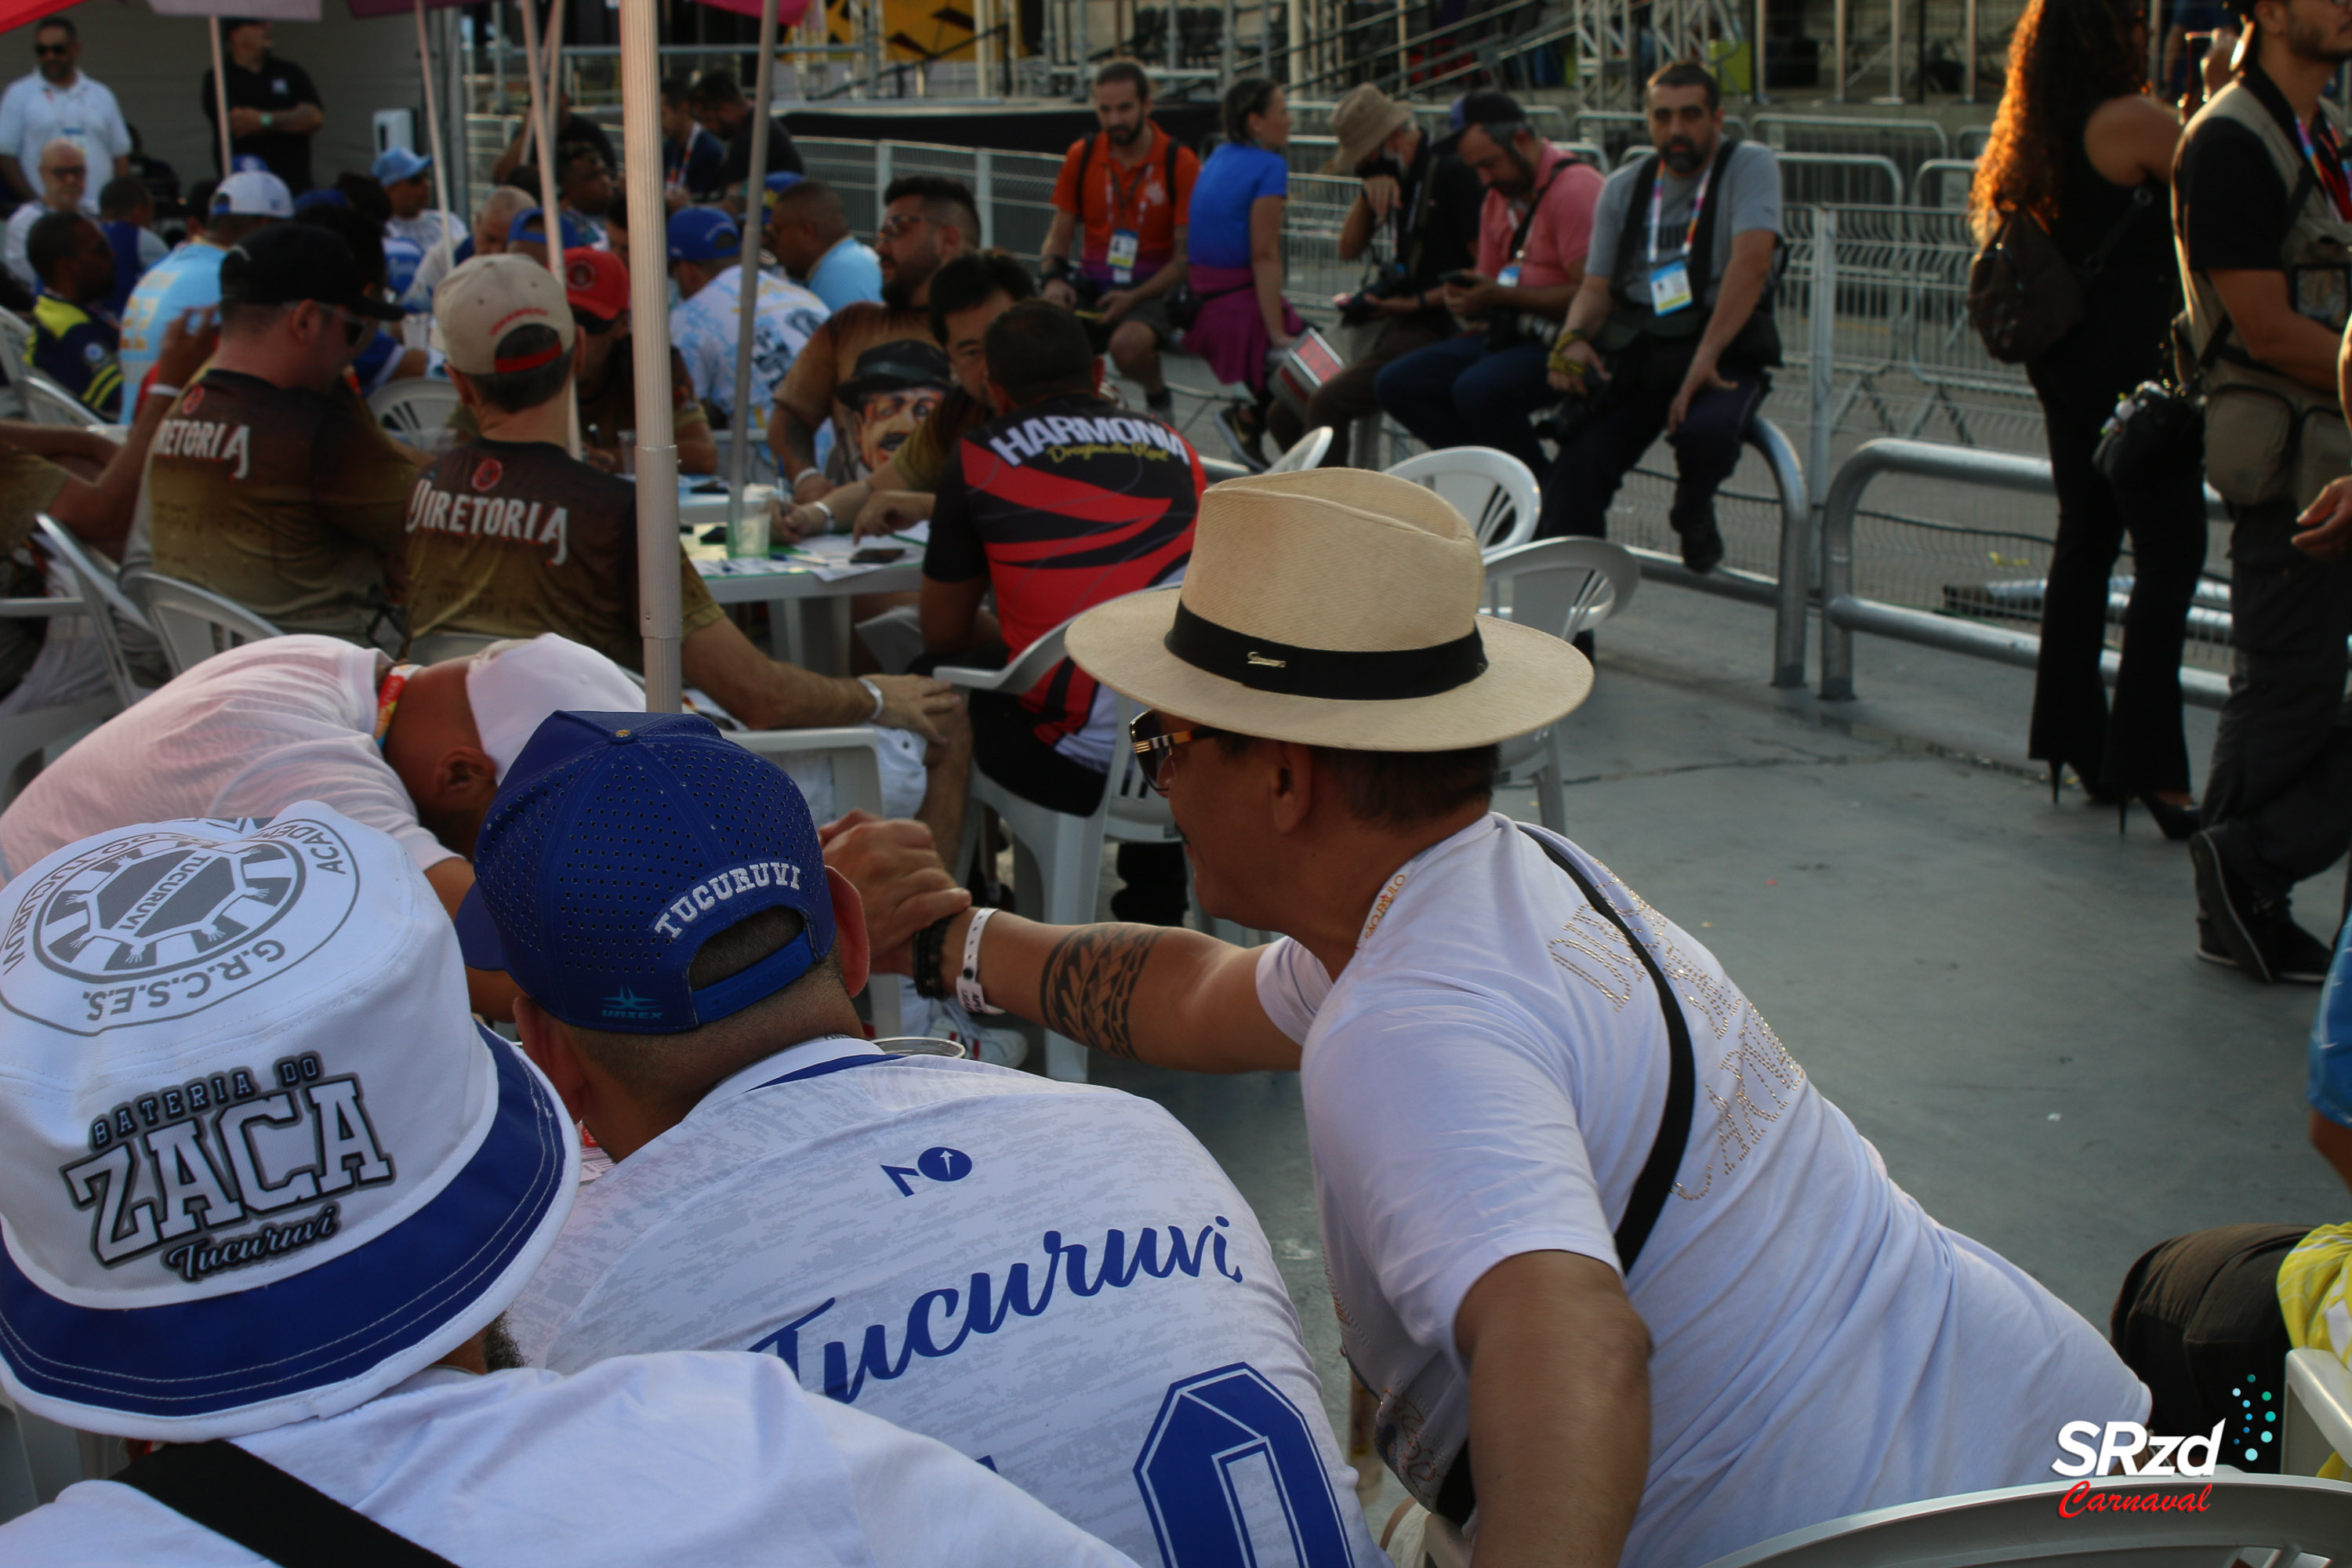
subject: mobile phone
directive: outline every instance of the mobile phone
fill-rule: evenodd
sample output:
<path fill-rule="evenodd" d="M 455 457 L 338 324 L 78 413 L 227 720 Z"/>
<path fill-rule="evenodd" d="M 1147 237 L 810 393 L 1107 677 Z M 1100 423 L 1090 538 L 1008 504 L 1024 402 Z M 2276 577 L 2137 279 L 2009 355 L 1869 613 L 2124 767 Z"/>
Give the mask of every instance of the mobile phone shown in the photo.
<path fill-rule="evenodd" d="M 1471 272 L 1461 270 L 1455 270 L 1444 275 L 1441 280 L 1445 284 L 1459 288 L 1472 288 L 1484 280 L 1479 276 Z"/>
<path fill-rule="evenodd" d="M 852 563 L 887 563 L 895 562 L 902 558 L 907 552 L 901 547 L 877 547 L 870 546 L 856 551 L 849 559 Z"/>

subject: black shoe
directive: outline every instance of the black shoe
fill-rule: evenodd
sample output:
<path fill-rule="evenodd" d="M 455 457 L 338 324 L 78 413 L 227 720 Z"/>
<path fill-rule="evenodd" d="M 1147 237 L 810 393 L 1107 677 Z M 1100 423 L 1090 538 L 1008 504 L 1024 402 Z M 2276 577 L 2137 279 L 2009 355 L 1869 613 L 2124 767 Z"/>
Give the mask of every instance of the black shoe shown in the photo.
<path fill-rule="evenodd" d="M 2221 966 L 2237 967 L 2239 963 L 2223 943 L 2211 921 L 2200 914 L 2197 921 L 2198 936 L 2196 956 L 2199 960 Z"/>
<path fill-rule="evenodd" d="M 1174 408 L 1172 392 L 1164 386 L 1159 394 L 1146 395 L 1146 411 L 1152 417 L 1172 425 L 1174 418 Z"/>
<path fill-rule="evenodd" d="M 2265 938 L 2273 973 L 2279 982 L 2318 986 L 2326 982 L 2334 956 L 2329 946 L 2286 917 L 2283 903 Z"/>
<path fill-rule="evenodd" d="M 1261 447 L 1262 425 L 1254 427 L 1244 420 L 1244 405 L 1230 405 L 1216 411 L 1213 420 L 1236 458 L 1254 471 L 1264 472 L 1269 466 Z"/>
<path fill-rule="evenodd" d="M 2147 792 L 2140 792 L 2136 796 L 2167 840 L 2186 841 L 2201 827 L 2201 812 L 2196 805 L 2182 806 L 2171 805 Z M 2126 800 L 2118 804 L 2119 816 L 2119 834 L 2123 829 L 2123 820 L 2127 815 L 2130 803 Z"/>
<path fill-rule="evenodd" d="M 1725 554 L 1725 545 L 1710 503 L 1700 525 L 1688 530 L 1678 530 L 1683 562 L 1688 571 L 1697 574 L 1706 574 L 1721 562 Z"/>
<path fill-rule="evenodd" d="M 2333 955 L 2327 945 L 2295 923 L 2285 898 L 2258 900 L 2237 874 L 2230 868 L 2210 832 L 2200 829 L 2189 840 L 2200 913 L 2200 957 L 2204 957 L 2213 937 L 2241 969 L 2263 984 L 2278 982 L 2316 985 L 2326 981 Z"/>

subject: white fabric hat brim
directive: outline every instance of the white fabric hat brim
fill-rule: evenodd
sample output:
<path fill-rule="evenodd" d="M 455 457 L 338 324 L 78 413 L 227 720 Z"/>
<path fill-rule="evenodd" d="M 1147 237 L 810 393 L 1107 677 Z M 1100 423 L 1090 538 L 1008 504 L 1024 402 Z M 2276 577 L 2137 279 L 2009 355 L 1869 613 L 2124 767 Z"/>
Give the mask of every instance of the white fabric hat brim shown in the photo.
<path fill-rule="evenodd" d="M 1591 689 L 1592 666 L 1571 645 L 1540 631 L 1486 615 L 1476 618 L 1488 668 L 1472 682 L 1435 695 L 1381 700 L 1352 700 L 1304 697 L 1255 689 L 1190 665 L 1164 647 L 1181 590 L 1173 588 L 1129 595 L 1097 606 L 1071 624 L 1066 650 L 1083 670 L 1138 703 L 1207 725 L 1256 737 L 1351 750 L 1433 752 L 1486 745 L 1540 729 L 1579 707 Z"/>
<path fill-rule="evenodd" d="M 521 1290 L 559 1236 L 578 1189 L 579 1138 L 552 1085 L 517 1047 L 479 1025 L 471 1025 L 494 1060 L 499 1109 L 462 1170 L 412 1215 L 355 1250 L 257 1289 L 151 1308 L 107 1309 L 74 1305 L 43 1290 L 0 1248 L 0 1384 L 21 1407 L 79 1430 L 176 1443 L 237 1436 L 353 1409 L 447 1355 L 488 1325 Z"/>

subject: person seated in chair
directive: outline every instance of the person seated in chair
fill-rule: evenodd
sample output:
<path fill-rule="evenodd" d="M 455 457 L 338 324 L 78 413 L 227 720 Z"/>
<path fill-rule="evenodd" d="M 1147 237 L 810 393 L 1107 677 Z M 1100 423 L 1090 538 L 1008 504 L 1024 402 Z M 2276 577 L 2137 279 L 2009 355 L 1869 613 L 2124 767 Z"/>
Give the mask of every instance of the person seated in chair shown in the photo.
<path fill-rule="evenodd" d="M 1189 558 L 1203 468 L 1185 439 L 1159 420 L 1128 416 L 1100 395 L 1101 368 L 1083 323 L 1067 310 L 1039 299 L 1010 306 L 985 331 L 987 387 L 999 416 L 964 433 L 950 448 L 935 499 L 919 613 L 929 663 L 1006 663 L 1074 614 L 1111 598 L 1178 580 Z M 1029 691 L 975 693 L 970 700 L 976 766 L 1006 789 L 1056 812 L 1087 816 L 1099 805 L 1111 766 L 1124 767 L 1111 693 L 1065 659 Z M 1181 845 L 1121 842 L 1117 859 L 1124 886 L 1112 901 L 1118 917 L 1160 925 L 1181 924 L 1187 904 Z M 1001 642 L 982 638 L 982 602 L 992 588 Z"/>
<path fill-rule="evenodd" d="M 570 457 L 563 445 L 580 339 L 563 289 L 543 267 L 512 255 L 476 258 L 453 272 L 435 296 L 451 378 L 479 434 L 442 457 L 415 484 L 404 519 L 413 648 L 432 657 L 504 638 L 558 631 L 634 669 L 642 663 L 635 485 Z M 680 550 L 680 657 L 684 679 L 753 730 L 871 724 L 881 727 L 885 815 L 920 817 L 944 845 L 960 835 L 969 754 L 960 701 L 943 683 L 923 677 L 825 678 L 767 658 L 722 611 Z"/>
<path fill-rule="evenodd" d="M 27 259 L 41 285 L 30 321 L 35 331 L 27 363 L 100 419 L 110 418 L 120 402 L 122 377 L 117 356 L 121 326 L 105 304 L 115 285 L 115 254 L 100 225 L 78 211 L 47 212 L 33 225 L 27 237 Z"/>
<path fill-rule="evenodd" d="M 1538 535 L 1605 536 L 1608 509 L 1622 479 L 1663 430 L 1675 448 L 1678 479 L 1669 517 L 1690 571 L 1711 571 L 1725 552 L 1715 513 L 1715 492 L 1735 469 L 1747 429 L 1769 387 L 1768 369 L 1780 359 L 1769 294 L 1780 217 L 1777 160 L 1761 142 L 1726 142 L 1718 84 L 1704 68 L 1685 61 L 1654 75 L 1646 89 L 1654 153 L 1625 163 L 1610 176 L 1594 212 L 1589 265 L 1550 359 L 1551 384 L 1569 394 L 1570 428 L 1545 486 Z"/>

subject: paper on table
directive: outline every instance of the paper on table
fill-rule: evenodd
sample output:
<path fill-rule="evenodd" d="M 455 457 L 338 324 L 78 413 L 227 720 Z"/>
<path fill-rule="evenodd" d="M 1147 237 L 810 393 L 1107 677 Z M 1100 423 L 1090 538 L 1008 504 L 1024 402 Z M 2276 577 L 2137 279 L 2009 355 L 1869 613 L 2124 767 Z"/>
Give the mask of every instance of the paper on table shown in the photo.
<path fill-rule="evenodd" d="M 764 558 L 726 558 L 721 546 L 696 544 L 688 550 L 698 572 L 708 577 L 808 573 L 827 583 L 862 575 L 887 565 L 919 564 L 929 532 L 927 521 L 906 531 L 885 538 L 858 541 L 847 535 L 818 535 Z M 897 561 L 887 563 L 853 563 L 849 558 L 860 550 L 879 547 L 904 551 Z"/>

